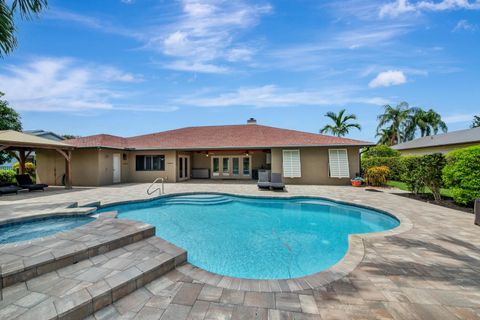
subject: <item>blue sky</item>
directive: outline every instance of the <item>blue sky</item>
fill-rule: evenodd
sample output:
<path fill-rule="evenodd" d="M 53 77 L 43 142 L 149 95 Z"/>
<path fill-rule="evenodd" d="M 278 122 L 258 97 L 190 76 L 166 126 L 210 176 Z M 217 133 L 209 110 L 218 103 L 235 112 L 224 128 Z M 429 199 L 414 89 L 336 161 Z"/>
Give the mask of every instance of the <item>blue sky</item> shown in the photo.
<path fill-rule="evenodd" d="M 314 132 L 327 123 L 324 113 L 344 108 L 357 115 L 364 130 L 351 132 L 349 137 L 374 141 L 376 120 L 382 105 L 406 101 L 415 106 L 434 109 L 441 113 L 451 130 L 467 128 L 474 114 L 480 112 L 480 0 L 314 1 L 179 0 L 175 1 L 145 0 L 94 0 L 72 1 L 50 0 L 48 9 L 36 20 L 18 23 L 19 48 L 0 62 L 0 91 L 4 91 L 11 105 L 21 113 L 25 129 L 41 129 L 77 135 L 108 133 L 127 136 L 195 125 L 238 124 L 253 116 L 262 124 Z"/>

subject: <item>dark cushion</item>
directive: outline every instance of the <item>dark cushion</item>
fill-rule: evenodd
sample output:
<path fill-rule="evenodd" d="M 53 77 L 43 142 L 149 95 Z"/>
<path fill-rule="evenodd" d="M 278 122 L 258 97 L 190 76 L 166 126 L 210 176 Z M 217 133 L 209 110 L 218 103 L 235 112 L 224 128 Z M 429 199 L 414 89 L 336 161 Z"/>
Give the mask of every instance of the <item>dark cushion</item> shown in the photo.
<path fill-rule="evenodd" d="M 4 186 L 0 187 L 0 194 L 16 193 L 23 188 L 20 187 L 11 185 L 9 186 Z"/>

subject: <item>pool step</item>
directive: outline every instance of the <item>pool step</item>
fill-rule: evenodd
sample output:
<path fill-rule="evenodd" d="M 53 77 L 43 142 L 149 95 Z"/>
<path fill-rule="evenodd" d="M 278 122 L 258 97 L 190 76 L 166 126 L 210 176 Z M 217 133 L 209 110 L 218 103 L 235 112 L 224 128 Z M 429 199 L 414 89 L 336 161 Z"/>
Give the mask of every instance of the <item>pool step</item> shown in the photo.
<path fill-rule="evenodd" d="M 113 250 L 121 247 L 150 237 L 155 234 L 155 227 L 141 222 L 116 219 L 116 212 L 102 214 L 99 219 L 77 228 L 40 239 L 0 245 L 0 289 L 22 282 L 52 271 L 74 264 L 78 262 Z"/>
<path fill-rule="evenodd" d="M 186 262 L 187 256 L 185 251 L 157 237 L 151 237 L 96 256 L 89 258 L 76 264 L 56 270 L 4 289 L 3 295 L 4 301 L 0 301 L 0 313 L 3 319 L 82 319 L 107 306 Z"/>
<path fill-rule="evenodd" d="M 195 205 L 214 205 L 228 203 L 233 200 L 225 196 L 213 195 L 207 195 L 197 196 L 191 195 L 193 196 L 179 196 L 170 198 L 166 198 L 162 199 L 161 204 L 174 204 Z"/>

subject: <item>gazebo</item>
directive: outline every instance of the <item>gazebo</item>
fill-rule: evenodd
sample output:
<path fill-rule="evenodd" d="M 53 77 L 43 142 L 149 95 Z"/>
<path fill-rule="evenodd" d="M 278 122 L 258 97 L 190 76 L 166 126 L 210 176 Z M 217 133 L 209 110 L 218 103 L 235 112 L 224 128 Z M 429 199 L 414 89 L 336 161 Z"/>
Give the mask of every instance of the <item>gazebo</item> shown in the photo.
<path fill-rule="evenodd" d="M 65 180 L 65 188 L 70 189 L 72 185 L 71 178 L 71 151 L 75 148 L 72 146 L 64 143 L 43 138 L 21 132 L 10 130 L 0 130 L 0 151 L 11 151 L 11 154 L 19 161 L 19 169 L 21 174 L 25 173 L 25 164 L 26 160 L 32 151 L 43 149 L 54 150 L 61 154 L 65 159 L 66 163 Z"/>

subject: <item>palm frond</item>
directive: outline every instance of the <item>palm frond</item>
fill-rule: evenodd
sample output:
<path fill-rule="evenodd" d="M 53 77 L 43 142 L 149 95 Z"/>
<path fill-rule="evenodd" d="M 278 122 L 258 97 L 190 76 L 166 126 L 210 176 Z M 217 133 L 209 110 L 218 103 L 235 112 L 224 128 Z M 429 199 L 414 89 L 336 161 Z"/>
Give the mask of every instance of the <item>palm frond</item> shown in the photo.
<path fill-rule="evenodd" d="M 5 2 L 0 0 L 0 58 L 7 54 L 11 52 L 17 45 L 17 40 L 15 36 L 15 30 L 13 16 L 12 12 Z"/>
<path fill-rule="evenodd" d="M 20 14 L 22 18 L 27 19 L 31 19 L 32 15 L 36 15 L 41 12 L 44 8 L 46 8 L 48 4 L 48 0 L 14 0 L 12 3 L 12 11 L 14 11 L 18 9 Z"/>

